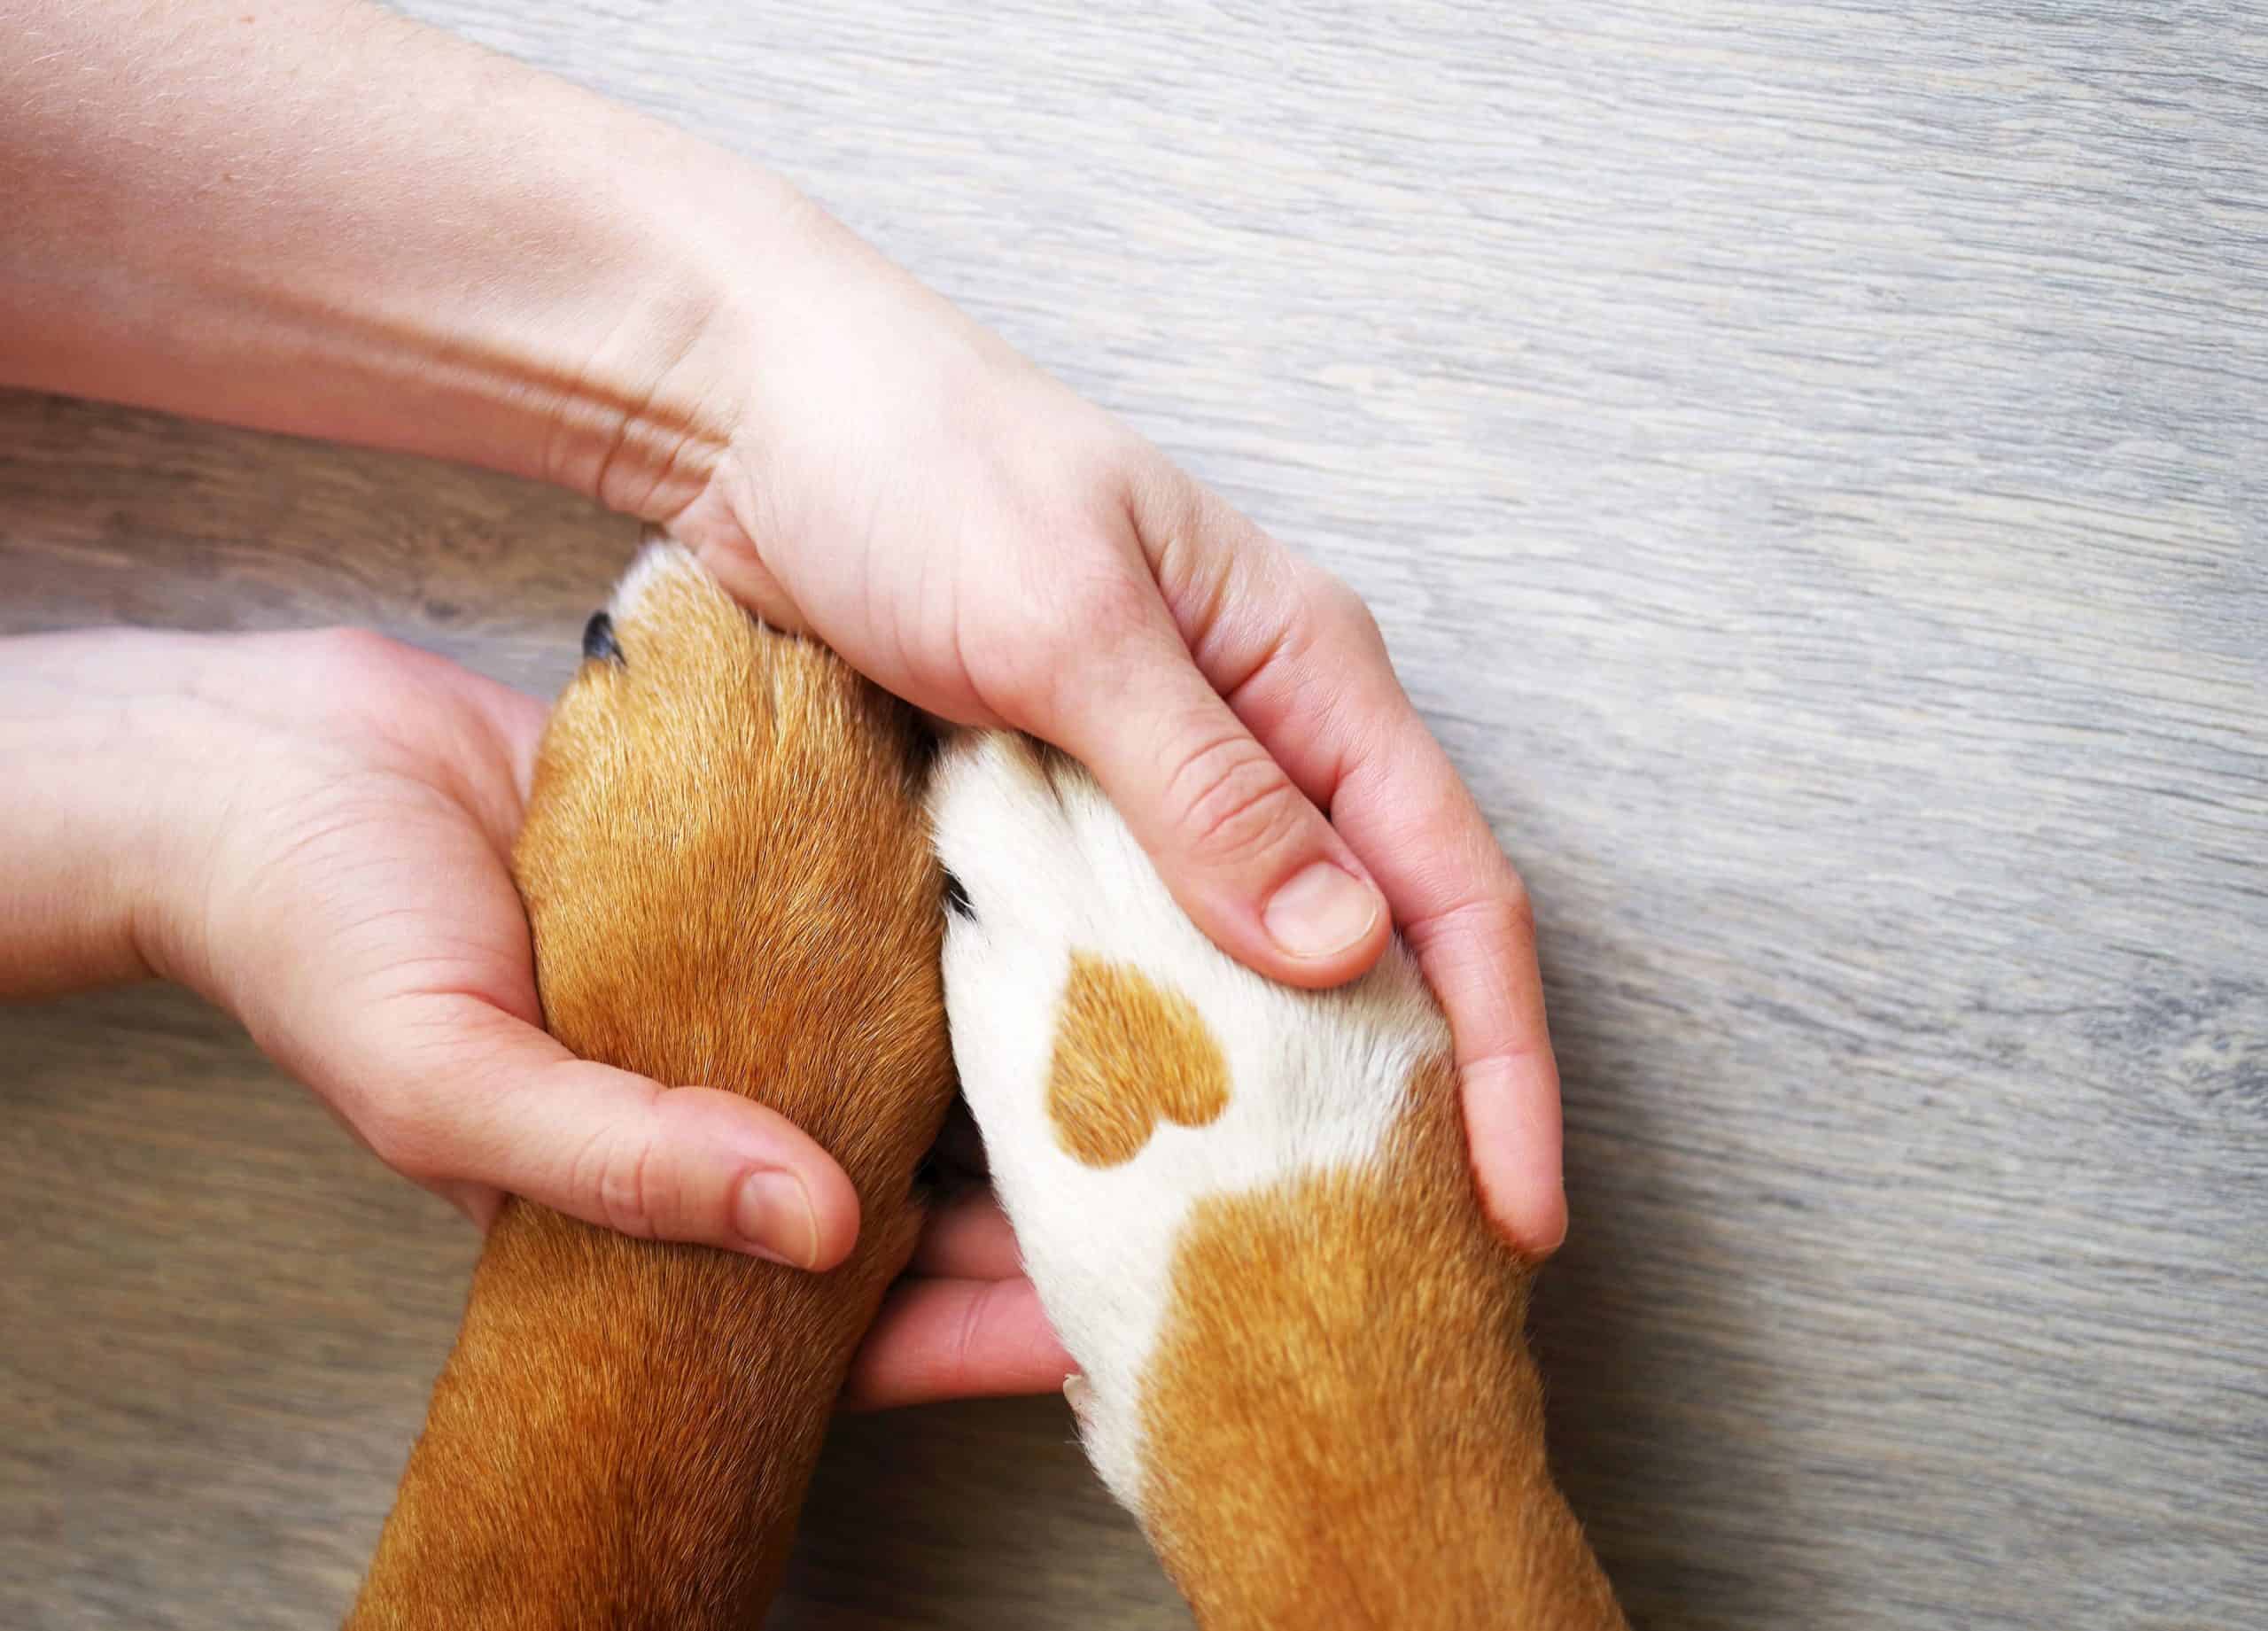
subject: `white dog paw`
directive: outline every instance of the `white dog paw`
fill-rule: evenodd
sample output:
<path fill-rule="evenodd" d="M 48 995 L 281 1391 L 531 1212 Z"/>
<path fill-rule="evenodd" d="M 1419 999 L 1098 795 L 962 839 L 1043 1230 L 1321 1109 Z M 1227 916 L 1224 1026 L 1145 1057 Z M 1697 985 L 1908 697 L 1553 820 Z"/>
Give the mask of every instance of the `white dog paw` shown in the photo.
<path fill-rule="evenodd" d="M 930 796 L 938 846 L 951 881 L 944 974 L 962 1088 L 983 1130 L 994 1180 L 1052 1322 L 1086 1376 L 1081 1415 L 1089 1453 L 1114 1494 L 1139 1511 L 1143 1462 L 1143 1378 L 1173 1310 L 1176 1255 L 1194 1208 L 1312 1174 L 1362 1171 L 1378 1161 L 1409 1104 L 1417 1072 L 1447 1059 L 1447 1026 L 1398 944 L 1368 976 L 1336 991 L 1300 991 L 1262 979 L 1222 953 L 1184 917 L 1123 823 L 1082 768 L 1019 735 L 995 733 L 963 737 L 946 750 Z"/>

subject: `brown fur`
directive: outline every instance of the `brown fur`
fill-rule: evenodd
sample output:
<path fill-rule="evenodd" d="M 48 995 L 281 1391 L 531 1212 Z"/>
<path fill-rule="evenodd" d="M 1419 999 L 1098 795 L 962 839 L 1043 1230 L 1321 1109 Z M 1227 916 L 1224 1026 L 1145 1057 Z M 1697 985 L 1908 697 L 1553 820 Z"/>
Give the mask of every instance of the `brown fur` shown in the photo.
<path fill-rule="evenodd" d="M 1046 1094 L 1049 1115 L 1061 1148 L 1090 1167 L 1121 1165 L 1140 1152 L 1160 1119 L 1193 1127 L 1214 1122 L 1229 1103 L 1229 1074 L 1220 1046 L 1194 1006 L 1180 994 L 1161 988 L 1138 969 L 1081 952 L 1075 953 L 1058 1022 Z"/>
<path fill-rule="evenodd" d="M 919 1222 L 910 1182 L 952 1089 L 937 971 L 940 889 L 920 800 L 920 742 L 910 714 L 816 647 L 759 629 L 707 581 L 684 569 L 659 573 L 615 632 L 625 662 L 588 662 L 557 703 L 515 866 L 529 908 L 547 1023 L 576 1052 L 659 1078 L 732 1089 L 772 1104 L 823 1143 L 848 1169 L 863 1206 L 859 1243 L 847 1264 L 818 1277 L 716 1250 L 631 1239 L 524 1203 L 510 1206 L 490 1235 L 465 1317 L 351 1626 L 459 1631 L 752 1627 L 776 1585 L 813 1460 L 850 1355 L 911 1248 Z"/>
<path fill-rule="evenodd" d="M 1442 1057 L 1416 1072 L 1411 1105 L 1380 1163 L 1363 1171 L 1322 1172 L 1200 1204 L 1184 1232 L 1174 1265 L 1175 1301 L 1144 1381 L 1145 1519 L 1154 1544 L 1208 1631 L 1286 1627 L 1450 1631 L 1505 1627 L 1604 1631 L 1625 1625 L 1610 1588 L 1545 1467 L 1542 1386 L 1521 1335 L 1532 1275 L 1491 1231 L 1472 1197 L 1451 1064 Z"/>

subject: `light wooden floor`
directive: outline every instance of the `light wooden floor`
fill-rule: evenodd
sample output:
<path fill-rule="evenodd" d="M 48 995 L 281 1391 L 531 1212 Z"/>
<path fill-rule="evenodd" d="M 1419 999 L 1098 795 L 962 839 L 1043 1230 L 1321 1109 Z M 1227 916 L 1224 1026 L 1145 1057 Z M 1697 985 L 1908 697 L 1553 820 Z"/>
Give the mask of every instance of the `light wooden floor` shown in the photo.
<path fill-rule="evenodd" d="M 778 161 L 858 226 L 1371 596 L 1409 680 L 1535 888 L 1567 1094 L 1575 1236 L 1546 1284 L 1542 1330 L 1564 1477 L 1638 1621 L 1653 1627 L 2235 1627 L 2268 1624 L 2268 9 L 2111 5 L 1655 4 L 849 7 L 418 0 L 412 9 Z M 436 1203 L 387 1177 L 215 1018 L 175 993 L 145 990 L 0 1015 L 0 1626 L 310 1626 L 345 1607 L 450 1333 L 474 1243 Z M 542 691 L 567 673 L 577 625 L 631 543 L 622 524 L 509 481 L 38 398 L 0 396 L 0 631 L 112 620 L 208 627 L 372 623 Z M 830 1452 L 787 1626 L 1145 1628 L 1187 1620 L 1073 1452 L 1057 1402 L 915 1412 L 848 1424 Z"/>

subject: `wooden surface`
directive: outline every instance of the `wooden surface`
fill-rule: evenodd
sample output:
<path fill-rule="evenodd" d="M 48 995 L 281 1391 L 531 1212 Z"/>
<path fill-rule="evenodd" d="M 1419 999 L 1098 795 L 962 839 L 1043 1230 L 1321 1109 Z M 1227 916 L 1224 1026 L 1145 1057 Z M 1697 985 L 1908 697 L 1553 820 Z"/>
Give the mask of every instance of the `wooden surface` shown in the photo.
<path fill-rule="evenodd" d="M 1567 1099 L 1575 1235 L 1547 1281 L 1541 1324 L 1564 1478 L 1639 1623 L 1656 1627 L 2249 1627 L 2268 1622 L 2268 12 L 2258 5 L 1666 4 L 772 7 L 417 0 L 416 11 L 781 163 L 850 221 L 1371 595 L 1414 692 L 1480 793 L 1537 894 Z M 454 1322 L 473 1243 L 435 1203 L 386 1176 L 217 1020 L 175 993 L 135 990 L 0 1017 L 0 1625 L 307 1626 L 344 1608 Z M 0 625 L 378 624 L 540 690 L 556 683 L 629 532 L 555 496 L 485 477 L 42 399 L 0 397 Z M 1052 1400 L 911 1413 L 850 1424 L 831 1453 L 785 1626 L 1134 1627 L 1185 1624 L 1133 1534 L 1091 1486 Z"/>

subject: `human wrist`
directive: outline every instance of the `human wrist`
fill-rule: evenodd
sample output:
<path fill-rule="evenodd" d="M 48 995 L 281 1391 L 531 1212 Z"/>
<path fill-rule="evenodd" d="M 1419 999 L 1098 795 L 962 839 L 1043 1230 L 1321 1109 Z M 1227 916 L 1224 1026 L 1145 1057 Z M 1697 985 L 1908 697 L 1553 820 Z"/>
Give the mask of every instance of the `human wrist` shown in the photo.
<path fill-rule="evenodd" d="M 0 641 L 0 758 L 19 768 L 19 787 L 0 813 L 0 996 L 33 997 L 182 971 L 195 957 L 188 906 L 198 892 L 209 825 L 199 813 L 228 756 L 224 743 L 180 728 L 179 713 L 190 708 L 212 662 L 202 640 L 123 630 L 101 630 Z"/>
<path fill-rule="evenodd" d="M 829 238 L 849 235 L 784 178 L 683 134 L 658 127 L 623 191 L 634 198 L 626 218 L 600 229 L 625 233 L 638 246 L 637 260 L 620 269 L 618 295 L 595 297 L 594 306 L 616 301 L 616 316 L 558 341 L 577 360 L 558 377 L 533 474 L 625 515 L 657 524 L 671 521 L 709 489 L 750 416 L 781 328 L 805 319 Z"/>

